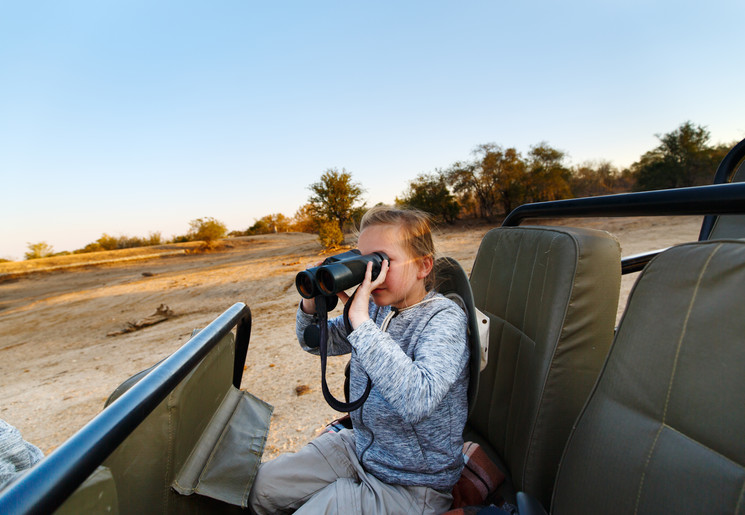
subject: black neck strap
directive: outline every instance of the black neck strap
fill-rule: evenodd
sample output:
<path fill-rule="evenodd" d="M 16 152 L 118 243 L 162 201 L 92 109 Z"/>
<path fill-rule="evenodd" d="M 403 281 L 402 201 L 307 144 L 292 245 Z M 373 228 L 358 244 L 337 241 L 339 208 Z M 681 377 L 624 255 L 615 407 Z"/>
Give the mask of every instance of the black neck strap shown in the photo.
<path fill-rule="evenodd" d="M 326 298 L 322 295 L 315 298 L 316 306 L 316 312 L 319 317 L 320 338 L 319 345 L 319 350 L 321 362 L 321 372 L 322 392 L 327 403 L 334 409 L 341 412 L 351 412 L 361 407 L 368 397 L 372 387 L 372 382 L 368 376 L 367 387 L 359 399 L 351 402 L 342 402 L 336 399 L 331 393 L 328 387 L 326 379 L 326 372 L 328 349 L 327 350 L 328 336 L 328 312 L 326 304 Z M 350 297 L 345 306 L 344 315 L 344 320 L 348 330 L 351 332 L 351 326 L 348 321 L 347 313 L 352 300 Z"/>

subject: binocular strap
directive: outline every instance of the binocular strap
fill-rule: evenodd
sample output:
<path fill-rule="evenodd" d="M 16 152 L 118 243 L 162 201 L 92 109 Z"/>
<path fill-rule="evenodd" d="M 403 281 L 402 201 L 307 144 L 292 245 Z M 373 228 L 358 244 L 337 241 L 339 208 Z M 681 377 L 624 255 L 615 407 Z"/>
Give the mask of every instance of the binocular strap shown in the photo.
<path fill-rule="evenodd" d="M 326 379 L 326 372 L 328 349 L 327 351 L 328 329 L 328 311 L 326 305 L 326 299 L 321 295 L 316 298 L 316 311 L 319 316 L 320 339 L 319 346 L 319 350 L 321 362 L 321 372 L 322 392 L 325 399 L 329 406 L 338 411 L 345 413 L 353 411 L 362 406 L 368 397 L 372 387 L 372 382 L 368 376 L 367 387 L 359 399 L 351 402 L 342 402 L 336 399 L 331 393 L 328 387 Z M 351 302 L 351 297 L 345 305 L 345 323 L 349 324 L 346 312 Z"/>

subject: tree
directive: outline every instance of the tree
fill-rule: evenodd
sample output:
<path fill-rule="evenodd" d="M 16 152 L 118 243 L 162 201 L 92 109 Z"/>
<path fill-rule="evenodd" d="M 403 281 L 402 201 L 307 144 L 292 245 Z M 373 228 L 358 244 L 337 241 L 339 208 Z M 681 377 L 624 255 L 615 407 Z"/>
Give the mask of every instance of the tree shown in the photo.
<path fill-rule="evenodd" d="M 477 156 L 474 161 L 463 163 L 455 163 L 448 172 L 447 177 L 455 192 L 459 194 L 459 201 L 462 210 L 470 203 L 475 203 L 480 217 L 488 219 L 500 212 L 508 212 L 521 203 L 526 195 L 528 178 L 526 164 L 517 150 L 513 148 L 504 149 L 497 144 L 480 144 L 473 152 Z"/>
<path fill-rule="evenodd" d="M 309 203 L 312 207 L 313 215 L 318 220 L 335 222 L 342 234 L 346 223 L 352 220 L 355 213 L 364 208 L 364 203 L 358 206 L 364 189 L 357 183 L 353 182 L 351 174 L 344 169 L 340 172 L 335 169 L 329 169 L 323 173 L 319 182 L 311 184 L 309 188 L 313 193 L 309 198 Z"/>
<path fill-rule="evenodd" d="M 188 235 L 191 240 L 202 241 L 208 246 L 212 245 L 214 241 L 218 240 L 224 237 L 227 232 L 226 226 L 221 222 L 211 217 L 204 218 L 200 218 L 190 221 L 190 228 Z"/>
<path fill-rule="evenodd" d="M 609 161 L 601 161 L 597 162 L 587 162 L 572 169 L 572 173 L 570 181 L 570 185 L 573 197 L 583 197 L 603 195 L 621 192 L 622 191 L 629 191 L 630 185 L 628 178 L 621 173 Z"/>
<path fill-rule="evenodd" d="M 298 232 L 311 233 L 317 233 L 318 231 L 319 220 L 315 218 L 313 205 L 309 204 L 305 204 L 298 209 L 291 220 L 290 230 Z"/>
<path fill-rule="evenodd" d="M 445 175 L 442 171 L 435 174 L 419 174 L 415 180 L 409 182 L 409 188 L 400 199 L 396 197 L 396 204 L 405 205 L 430 213 L 434 217 L 452 223 L 457 218 L 459 211 L 458 203 L 448 188 Z"/>
<path fill-rule="evenodd" d="M 527 160 L 527 168 L 529 176 L 527 185 L 528 189 L 528 201 L 535 202 L 557 200 L 571 197 L 571 191 L 569 183 L 571 176 L 570 170 L 563 163 L 566 153 L 550 147 L 547 143 L 543 142 L 531 147 Z"/>
<path fill-rule="evenodd" d="M 267 234 L 281 232 L 287 232 L 290 226 L 291 220 L 281 213 L 276 213 L 274 214 L 267 215 L 255 221 L 255 222 L 246 232 L 247 235 Z"/>
<path fill-rule="evenodd" d="M 502 205 L 502 209 L 505 214 L 510 212 L 516 207 L 524 202 L 527 189 L 526 185 L 528 178 L 526 164 L 519 152 L 513 147 L 504 150 L 499 147 L 495 146 L 490 148 L 484 148 L 483 166 L 489 170 L 489 174 L 495 182 L 499 200 Z"/>
<path fill-rule="evenodd" d="M 640 191 L 684 187 L 711 183 L 719 161 L 723 157 L 718 148 L 713 148 L 707 144 L 711 135 L 705 127 L 695 125 L 688 120 L 672 132 L 662 135 L 656 135 L 660 142 L 659 146 L 643 155 L 639 161 L 634 163 L 631 167 L 636 179 L 635 190 Z"/>
<path fill-rule="evenodd" d="M 42 241 L 37 243 L 27 243 L 27 248 L 29 249 L 24 255 L 24 260 L 29 260 L 42 258 L 49 257 L 54 255 L 53 247 L 46 242 Z"/>
<path fill-rule="evenodd" d="M 163 240 L 161 232 L 157 231 L 150 231 L 147 238 L 144 242 L 146 246 L 155 246 L 163 244 Z"/>
<path fill-rule="evenodd" d="M 98 246 L 97 250 L 114 250 L 118 248 L 118 239 L 103 232 L 102 236 L 95 242 L 99 245 Z"/>
<path fill-rule="evenodd" d="M 498 195 L 496 189 L 496 183 L 482 167 L 480 161 L 473 161 L 469 162 L 455 162 L 447 172 L 448 182 L 459 196 L 459 201 L 466 201 L 473 200 L 476 205 L 479 217 L 488 219 L 494 214 Z"/>

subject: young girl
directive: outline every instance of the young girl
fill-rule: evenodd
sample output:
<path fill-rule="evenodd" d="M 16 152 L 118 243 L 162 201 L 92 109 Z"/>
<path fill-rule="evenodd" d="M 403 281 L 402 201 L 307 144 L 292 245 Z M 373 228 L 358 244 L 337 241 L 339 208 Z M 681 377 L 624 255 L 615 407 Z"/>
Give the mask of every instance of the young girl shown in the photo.
<path fill-rule="evenodd" d="M 298 512 L 309 513 L 440 513 L 449 509 L 452 499 L 450 493 L 462 470 L 462 434 L 467 415 L 468 355 L 465 314 L 456 304 L 432 290 L 434 253 L 431 231 L 426 216 L 420 212 L 380 206 L 369 210 L 362 219 L 358 243 L 361 253 L 383 252 L 388 256 L 376 280 L 371 280 L 371 266 L 353 298 L 348 315 L 353 330 L 348 333 L 341 315 L 329 321 L 329 356 L 350 353 L 350 400 L 359 398 L 371 378 L 373 387 L 365 403 L 351 414 L 354 429 L 325 433 L 294 454 L 286 454 L 260 467 L 248 501 L 256 513 Z M 303 343 L 303 330 L 313 321 L 314 300 L 303 299 L 296 317 L 296 331 L 303 350 L 319 353 Z M 345 294 L 339 294 L 343 302 L 349 300 Z"/>

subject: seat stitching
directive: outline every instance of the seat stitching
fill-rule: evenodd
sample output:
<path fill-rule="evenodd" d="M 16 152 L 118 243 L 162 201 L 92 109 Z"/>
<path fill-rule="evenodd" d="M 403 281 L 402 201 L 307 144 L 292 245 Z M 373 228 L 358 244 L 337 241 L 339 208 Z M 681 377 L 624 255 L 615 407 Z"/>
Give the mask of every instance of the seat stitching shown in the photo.
<path fill-rule="evenodd" d="M 525 321 L 530 307 L 531 299 L 531 289 L 533 282 L 535 274 L 535 270 L 538 262 L 538 255 L 540 248 L 540 243 L 533 251 L 532 262 L 530 274 L 528 283 L 526 288 L 527 292 L 523 308 L 522 318 L 520 322 L 520 326 L 524 328 L 525 326 Z"/>
<path fill-rule="evenodd" d="M 745 497 L 745 482 L 744 480 L 740 493 L 737 504 L 734 511 L 735 515 L 739 514 L 741 511 L 743 504 L 743 497 Z"/>
<path fill-rule="evenodd" d="M 541 414 L 543 403 L 543 397 L 545 393 L 546 383 L 549 374 L 548 370 L 543 379 L 543 383 L 540 388 L 539 397 L 537 405 L 536 412 L 529 429 L 530 433 L 528 437 L 528 444 L 525 455 L 523 459 L 522 474 L 522 482 L 525 483 L 527 472 L 527 466 L 530 460 L 531 452 L 533 449 L 534 434 Z M 552 247 L 560 237 L 558 234 L 552 237 L 548 245 L 548 249 L 545 253 L 547 256 L 546 270 L 548 271 Z M 541 301 L 545 293 L 545 289 L 548 273 L 549 272 L 545 272 L 541 293 Z M 556 350 L 555 346 L 549 366 L 550 370 Z M 535 272 L 535 266 L 538 260 L 536 255 L 532 272 Z M 562 326 L 564 323 L 566 316 L 562 317 Z M 559 331 L 559 338 L 560 340 L 562 331 Z M 572 281 L 572 291 L 574 281 Z M 574 274 L 576 277 L 576 268 Z M 532 274 L 531 276 L 531 285 L 532 283 Z M 571 294 L 567 298 L 571 298 Z"/>
<path fill-rule="evenodd" d="M 175 452 L 174 449 L 174 420 L 173 412 L 176 408 L 170 404 L 174 396 L 173 391 L 167 396 L 168 401 L 166 405 L 167 421 L 167 451 L 165 473 L 165 484 L 168 485 L 171 474 L 173 456 Z M 163 513 L 168 513 L 169 498 L 170 500 L 169 494 L 170 488 L 165 488 L 163 494 Z"/>
<path fill-rule="evenodd" d="M 525 238 L 524 234 L 521 231 L 515 259 L 512 260 L 512 269 L 507 301 L 505 305 L 505 321 L 510 310 L 510 304 L 512 289 L 516 276 L 517 266 Z M 512 420 L 513 407 L 515 406 L 514 400 L 515 392 L 515 384 L 517 373 L 513 377 L 510 393 L 509 405 L 507 415 L 507 422 L 504 433 L 503 449 L 506 450 L 507 448 L 508 435 L 511 429 L 509 420 Z M 518 343 L 518 351 L 515 360 L 515 366 L 519 361 L 522 346 Z M 504 334 L 504 326 L 502 329 L 502 334 Z M 495 373 L 495 386 L 497 383 Z M 500 343 L 500 349 L 503 347 Z M 519 333 L 523 333 L 522 329 Z"/>
<path fill-rule="evenodd" d="M 484 312 L 492 316 L 494 320 L 500 322 L 503 327 L 513 329 L 517 333 L 518 333 L 534 345 L 536 344 L 536 341 L 532 338 L 520 328 L 514 325 L 504 318 L 498 315 L 491 312 Z"/>
<path fill-rule="evenodd" d="M 666 416 L 670 397 L 682 345 L 686 332 L 691 312 L 699 290 L 702 279 L 713 257 L 721 247 L 721 242 L 713 250 L 709 255 L 699 273 L 696 284 L 692 293 L 687 312 L 683 323 L 681 332 L 678 340 L 670 378 L 661 422 L 658 430 L 649 452 L 641 475 L 634 513 L 638 513 L 639 504 L 647 470 L 653 454 L 660 434 L 664 426 L 666 426 Z"/>

